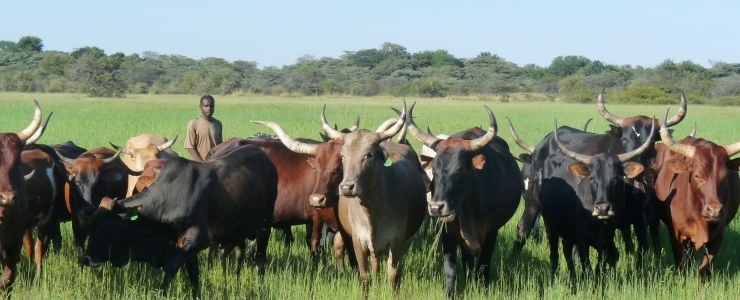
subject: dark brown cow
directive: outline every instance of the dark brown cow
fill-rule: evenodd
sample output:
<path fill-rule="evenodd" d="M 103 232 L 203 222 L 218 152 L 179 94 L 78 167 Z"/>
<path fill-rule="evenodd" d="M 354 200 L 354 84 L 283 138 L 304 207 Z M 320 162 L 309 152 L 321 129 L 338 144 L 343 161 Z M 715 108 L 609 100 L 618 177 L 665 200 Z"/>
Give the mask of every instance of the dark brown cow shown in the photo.
<path fill-rule="evenodd" d="M 29 259 L 33 259 L 36 265 L 36 270 L 35 277 L 37 278 L 41 275 L 42 261 L 44 255 L 47 248 L 45 244 L 49 228 L 53 219 L 53 208 L 54 202 L 57 196 L 61 195 L 60 190 L 61 186 L 54 176 L 54 165 L 53 158 L 43 151 L 39 149 L 32 149 L 21 152 L 22 172 L 25 174 L 31 173 L 31 177 L 26 180 L 26 188 L 29 210 L 29 217 L 31 224 L 36 227 L 37 234 L 35 242 L 33 244 L 32 232 L 32 228 L 27 228 L 24 237 L 24 244 L 26 249 L 26 253 Z"/>
<path fill-rule="evenodd" d="M 74 188 L 64 191 L 71 195 L 67 204 L 72 216 L 72 226 L 79 263 L 83 263 L 85 241 L 88 234 L 88 227 L 91 215 L 99 205 L 102 198 L 107 197 L 115 199 L 122 199 L 126 197 L 128 175 L 137 175 L 141 173 L 132 171 L 123 163 L 119 157 L 121 150 L 116 151 L 104 147 L 89 150 L 74 159 L 68 158 L 57 152 L 64 165 L 69 176 L 69 181 L 74 184 Z"/>
<path fill-rule="evenodd" d="M 0 290 L 10 291 L 17 275 L 16 265 L 19 260 L 28 211 L 28 205 L 25 180 L 21 168 L 21 154 L 26 142 L 36 131 L 41 124 L 42 114 L 38 102 L 34 101 L 35 111 L 33 120 L 29 126 L 18 133 L 0 133 L 0 246 L 3 266 L 2 279 L 0 283 Z"/>
<path fill-rule="evenodd" d="M 404 109 L 402 115 L 394 125 L 386 131 L 380 133 L 362 130 L 344 134 L 331 128 L 322 110 L 322 124 L 329 137 L 343 144 L 340 153 L 342 161 L 343 178 L 339 186 L 340 195 L 337 212 L 343 235 L 343 240 L 352 242 L 363 288 L 363 296 L 367 298 L 369 282 L 367 259 L 369 258 L 374 277 L 378 275 L 379 269 L 378 257 L 384 252 L 389 250 L 387 265 L 387 276 L 395 292 L 400 286 L 401 273 L 399 268 L 409 241 L 419 228 L 425 216 L 425 187 L 418 158 L 414 157 L 414 161 L 409 161 L 404 156 L 381 145 L 382 142 L 391 138 L 400 131 L 405 122 L 406 107 L 404 101 Z"/>
<path fill-rule="evenodd" d="M 209 153 L 217 153 L 241 145 L 253 145 L 265 151 L 278 170 L 278 192 L 273 219 L 273 228 L 289 232 L 291 226 L 306 224 L 306 242 L 312 255 L 317 254 L 321 233 L 322 222 L 326 223 L 329 227 L 336 231 L 338 227 L 334 212 L 331 208 L 319 210 L 309 205 L 309 196 L 311 195 L 316 178 L 311 162 L 315 159 L 310 155 L 293 152 L 279 140 L 271 139 L 245 139 L 233 138 L 215 147 Z"/>
<path fill-rule="evenodd" d="M 730 159 L 734 155 L 740 153 L 740 142 L 725 147 L 700 138 L 687 137 L 676 143 L 664 124 L 660 131 L 665 147 L 661 147 L 653 169 L 658 172 L 654 187 L 657 198 L 659 215 L 668 228 L 674 259 L 678 270 L 683 269 L 688 256 L 685 250 L 689 247 L 699 250 L 705 246 L 706 250 L 699 271 L 703 281 L 711 278 L 710 266 L 721 246 L 726 227 L 736 215 L 740 201 L 740 178 L 737 173 L 740 168 L 740 158 Z"/>
<path fill-rule="evenodd" d="M 306 197 L 297 201 L 303 206 L 308 205 L 307 209 L 312 217 L 311 230 L 311 249 L 317 248 L 320 239 L 322 222 L 326 224 L 335 232 L 340 229 L 336 219 L 335 211 L 338 200 L 337 188 L 342 179 L 342 165 L 340 155 L 342 144 L 332 140 L 322 143 L 313 144 L 294 139 L 279 125 L 273 122 L 253 121 L 251 122 L 263 125 L 272 129 L 286 148 L 303 157 L 305 156 L 309 166 L 309 170 L 314 175 L 309 178 L 314 180 L 304 187 L 309 187 L 306 191 Z M 340 235 L 335 235 L 334 240 L 334 246 L 337 258 L 338 268 L 340 272 L 344 270 L 344 243 Z"/>

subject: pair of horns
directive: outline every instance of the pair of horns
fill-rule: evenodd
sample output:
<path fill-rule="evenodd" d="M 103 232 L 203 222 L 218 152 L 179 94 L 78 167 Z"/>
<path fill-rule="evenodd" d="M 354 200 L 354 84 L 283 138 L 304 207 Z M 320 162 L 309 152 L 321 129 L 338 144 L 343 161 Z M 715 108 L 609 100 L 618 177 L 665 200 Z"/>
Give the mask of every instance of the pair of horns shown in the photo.
<path fill-rule="evenodd" d="M 469 141 L 470 145 L 471 151 L 475 151 L 489 144 L 494 138 L 498 129 L 495 117 L 489 107 L 484 105 L 489 117 L 489 128 L 485 135 Z M 428 147 L 433 149 L 432 145 L 439 141 L 440 139 L 430 133 L 424 132 L 417 127 L 413 120 L 413 109 L 416 103 L 412 104 L 407 117 L 408 121 L 408 131 L 423 144 Z"/>

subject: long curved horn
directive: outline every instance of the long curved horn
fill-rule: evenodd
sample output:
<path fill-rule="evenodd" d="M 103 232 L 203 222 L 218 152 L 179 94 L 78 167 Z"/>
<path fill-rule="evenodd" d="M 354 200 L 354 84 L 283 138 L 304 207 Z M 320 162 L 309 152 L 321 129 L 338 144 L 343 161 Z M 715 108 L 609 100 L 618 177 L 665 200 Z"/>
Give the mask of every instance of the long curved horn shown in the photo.
<path fill-rule="evenodd" d="M 348 129 L 350 130 L 348 131 L 353 132 L 359 129 L 360 119 L 359 115 L 358 115 L 353 126 Z"/>
<path fill-rule="evenodd" d="M 284 145 L 289 149 L 294 152 L 298 153 L 311 155 L 315 155 L 318 145 L 314 145 L 301 142 L 296 140 L 289 136 L 285 130 L 278 124 L 273 122 L 257 121 L 250 121 L 253 123 L 262 125 L 268 127 L 273 130 Z"/>
<path fill-rule="evenodd" d="M 577 161 L 585 164 L 589 164 L 592 158 L 592 156 L 580 154 L 572 151 L 568 149 L 560 142 L 559 137 L 557 131 L 558 127 L 557 124 L 557 120 L 555 120 L 555 124 L 554 131 L 553 130 L 554 137 L 559 149 L 567 156 Z"/>
<path fill-rule="evenodd" d="M 400 143 L 399 144 L 407 142 L 406 138 L 408 129 L 408 125 L 404 124 L 399 132 L 396 136 L 396 143 Z"/>
<path fill-rule="evenodd" d="M 39 126 L 39 127 L 31 137 L 26 140 L 26 144 L 29 145 L 35 143 L 43 134 L 53 114 L 53 112 L 49 112 L 51 113 L 48 115 L 46 120 L 43 125 Z"/>
<path fill-rule="evenodd" d="M 121 148 L 120 146 L 116 145 L 109 141 L 109 144 L 116 150 L 121 150 L 121 152 L 127 154 L 131 155 L 132 154 L 130 149 L 129 147 Z"/>
<path fill-rule="evenodd" d="M 618 158 L 620 162 L 625 162 L 641 154 L 647 149 L 649 148 L 651 144 L 655 140 L 653 140 L 655 133 L 655 122 L 652 122 L 651 130 L 650 134 L 646 140 L 646 142 L 638 148 L 634 150 L 627 153 L 620 154 L 619 153 Z"/>
<path fill-rule="evenodd" d="M 26 180 L 26 181 L 32 178 L 35 172 L 35 169 L 33 169 L 29 174 L 25 175 L 24 176 L 24 180 Z"/>
<path fill-rule="evenodd" d="M 590 123 L 593 119 L 594 118 L 589 118 L 586 122 L 583 127 L 583 130 L 582 131 L 586 132 Z"/>
<path fill-rule="evenodd" d="M 22 140 L 20 141 L 26 142 L 36 131 L 41 124 L 42 114 L 40 106 L 36 100 L 34 100 L 35 110 L 33 119 L 29 126 L 23 130 L 17 133 L 17 136 Z"/>
<path fill-rule="evenodd" d="M 526 151 L 530 153 L 530 154 L 534 152 L 535 148 L 534 146 L 529 145 L 520 139 L 515 130 L 511 121 L 508 117 L 505 118 L 508 120 L 511 136 L 512 134 L 512 138 L 519 147 Z"/>
<path fill-rule="evenodd" d="M 180 133 L 176 134 L 175 138 L 161 145 L 156 147 L 160 152 L 163 151 L 164 151 L 171 147 L 177 139 L 179 135 L 179 134 Z"/>
<path fill-rule="evenodd" d="M 384 130 L 386 131 L 380 133 L 380 137 L 381 141 L 384 140 L 391 138 L 399 132 L 405 123 L 406 119 L 406 109 L 407 111 L 405 99 L 404 101 L 403 99 L 403 104 L 404 104 L 402 113 L 395 124 L 387 130 Z"/>
<path fill-rule="evenodd" d="M 377 128 L 375 132 L 379 133 L 385 131 L 398 121 L 400 119 L 397 117 L 392 117 L 394 118 L 390 118 L 385 121 Z"/>
<path fill-rule="evenodd" d="M 416 103 L 414 102 L 411 106 L 407 115 L 407 123 L 408 131 L 418 140 L 423 144 L 428 147 L 433 149 L 432 146 L 435 143 L 440 139 L 436 137 L 430 133 L 426 133 L 419 129 L 416 125 L 413 120 L 413 109 Z"/>
<path fill-rule="evenodd" d="M 341 141 L 343 140 L 344 134 L 344 133 L 332 128 L 328 123 L 325 117 L 325 111 L 326 105 L 324 105 L 321 115 L 322 126 L 328 137 L 329 137 L 334 140 Z"/>
<path fill-rule="evenodd" d="M 54 150 L 55 152 L 60 159 L 65 163 L 70 164 L 74 164 L 74 159 L 69 158 L 65 156 L 60 153 L 55 149 Z"/>
<path fill-rule="evenodd" d="M 484 136 L 478 138 L 470 141 L 470 146 L 472 151 L 475 151 L 489 144 L 493 140 L 496 135 L 497 129 L 497 123 L 495 117 L 492 112 L 488 106 L 484 105 L 488 113 L 489 119 L 489 128 L 487 132 Z"/>
<path fill-rule="evenodd" d="M 612 114 L 606 109 L 603 98 L 603 94 L 605 90 L 605 88 L 603 88 L 597 99 L 597 107 L 600 113 L 604 119 L 615 125 L 622 127 L 622 125 L 624 121 L 624 119 L 618 116 Z"/>
<path fill-rule="evenodd" d="M 695 137 L 697 132 L 697 128 L 696 123 L 695 121 L 693 129 L 689 136 L 691 137 Z"/>
<path fill-rule="evenodd" d="M 684 92 L 682 92 L 681 97 L 680 107 L 678 113 L 670 119 L 666 121 L 667 125 L 665 126 L 670 127 L 679 123 L 683 120 L 686 114 L 687 110 L 687 102 L 685 98 Z"/>
<path fill-rule="evenodd" d="M 727 152 L 728 154 L 728 158 L 733 156 L 738 153 L 740 153 L 740 142 L 736 142 L 738 143 L 730 144 L 732 145 L 723 146 Z"/>
<path fill-rule="evenodd" d="M 121 154 L 122 149 L 119 149 L 114 155 L 108 158 L 106 158 L 102 160 L 104 164 L 107 164 L 112 162 L 119 157 L 120 152 Z"/>
<path fill-rule="evenodd" d="M 667 117 L 670 106 L 664 115 L 663 122 L 661 122 L 661 127 L 660 131 L 661 137 L 662 142 L 672 151 L 679 154 L 687 157 L 692 159 L 696 150 L 693 146 L 689 145 L 679 144 L 674 141 L 671 135 L 668 131 L 666 124 Z"/>

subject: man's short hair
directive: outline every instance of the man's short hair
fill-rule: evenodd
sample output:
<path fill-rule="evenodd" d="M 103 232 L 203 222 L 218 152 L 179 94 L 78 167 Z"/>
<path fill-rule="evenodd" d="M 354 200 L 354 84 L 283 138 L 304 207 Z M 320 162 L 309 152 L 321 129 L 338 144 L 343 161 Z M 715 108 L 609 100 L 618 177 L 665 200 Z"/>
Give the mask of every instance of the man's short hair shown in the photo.
<path fill-rule="evenodd" d="M 205 95 L 201 97 L 199 104 L 202 103 L 203 100 L 210 100 L 211 103 L 215 103 L 215 98 L 214 100 L 213 96 L 209 95 Z"/>

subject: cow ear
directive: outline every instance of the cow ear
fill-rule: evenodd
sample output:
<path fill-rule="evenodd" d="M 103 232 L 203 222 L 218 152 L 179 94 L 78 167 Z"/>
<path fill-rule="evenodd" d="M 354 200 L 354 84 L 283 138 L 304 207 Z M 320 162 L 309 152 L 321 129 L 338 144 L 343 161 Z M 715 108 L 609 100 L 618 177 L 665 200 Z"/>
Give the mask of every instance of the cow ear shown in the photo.
<path fill-rule="evenodd" d="M 667 167 L 672 171 L 679 174 L 687 172 L 691 170 L 691 165 L 688 163 L 682 160 L 678 159 L 671 159 L 666 162 L 666 167 Z"/>
<path fill-rule="evenodd" d="M 62 162 L 66 171 L 70 176 L 74 176 L 75 175 L 75 171 L 73 165 L 70 164 L 66 162 Z"/>
<path fill-rule="evenodd" d="M 589 173 L 587 166 L 581 163 L 573 163 L 568 166 L 568 168 L 569 172 L 578 178 L 585 178 Z"/>
<path fill-rule="evenodd" d="M 524 163 L 531 163 L 531 154 L 523 153 L 518 156 L 519 160 Z"/>
<path fill-rule="evenodd" d="M 482 155 L 484 154 L 479 154 L 474 157 L 473 156 L 472 163 L 474 168 L 479 170 L 483 169 L 484 165 L 486 161 L 484 156 Z"/>
<path fill-rule="evenodd" d="M 160 166 L 156 167 L 152 169 L 155 173 L 155 174 L 159 174 L 161 171 L 163 166 Z"/>
<path fill-rule="evenodd" d="M 644 168 L 643 164 L 632 162 L 628 162 L 630 163 L 626 163 L 624 167 L 623 167 L 625 175 L 629 178 L 631 179 L 636 177 L 643 172 Z"/>
<path fill-rule="evenodd" d="M 420 156 L 420 161 L 424 162 L 428 162 L 433 160 L 433 157 L 432 157 L 425 155 L 422 154 L 418 156 Z"/>
<path fill-rule="evenodd" d="M 728 168 L 733 171 L 740 171 L 740 156 L 739 158 L 731 159 L 733 160 L 728 161 Z"/>

